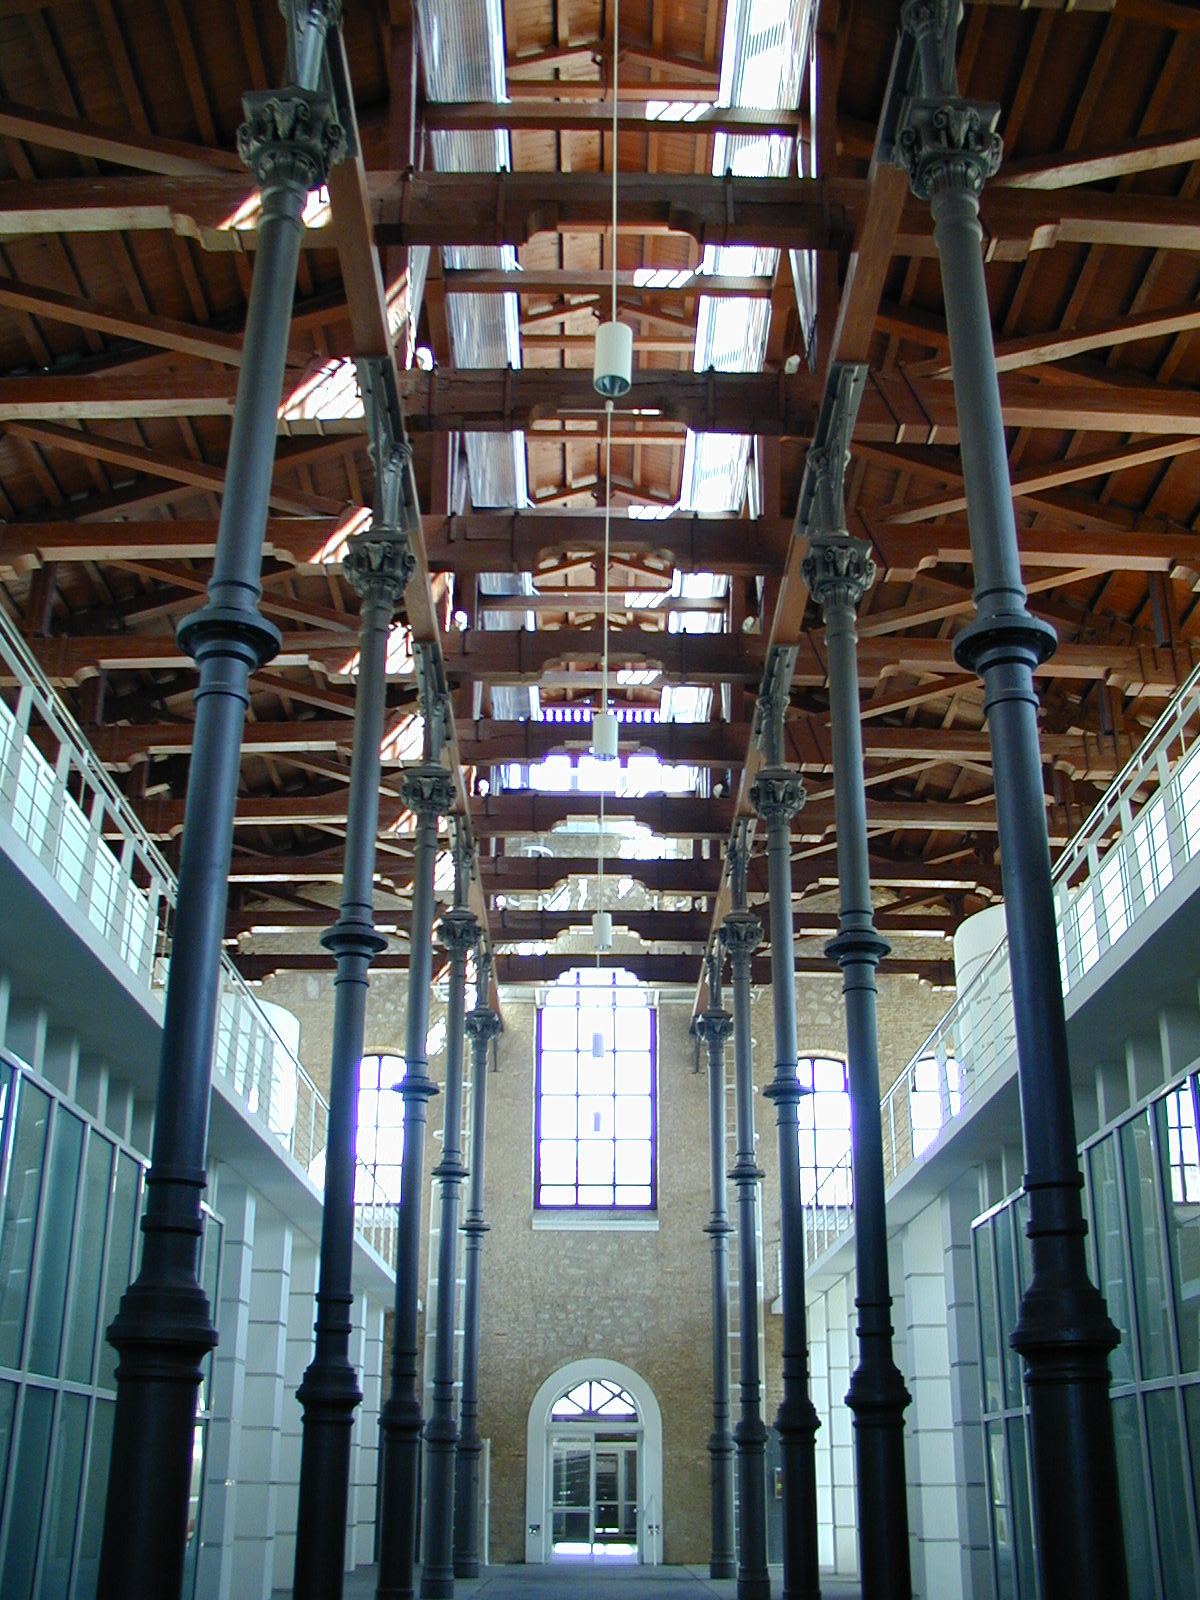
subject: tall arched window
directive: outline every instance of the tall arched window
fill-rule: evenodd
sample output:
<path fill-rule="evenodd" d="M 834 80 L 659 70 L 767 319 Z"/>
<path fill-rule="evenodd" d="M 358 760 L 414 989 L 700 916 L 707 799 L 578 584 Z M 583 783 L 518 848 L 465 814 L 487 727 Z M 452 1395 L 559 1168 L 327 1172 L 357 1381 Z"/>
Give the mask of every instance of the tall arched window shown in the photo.
<path fill-rule="evenodd" d="M 404 1101 L 397 1089 L 407 1070 L 403 1057 L 385 1052 L 363 1055 L 360 1065 L 357 1143 L 358 1168 L 356 1174 L 355 1199 L 360 1204 L 381 1201 L 399 1204 L 401 1191 L 401 1171 L 404 1143 Z"/>
<path fill-rule="evenodd" d="M 538 1016 L 535 1205 L 545 1208 L 654 1208 L 655 1202 L 655 1015 L 644 990 L 628 972 L 581 967 L 550 988 Z"/>
<path fill-rule="evenodd" d="M 848 1156 L 850 1149 L 850 1106 L 846 1063 L 843 1059 L 821 1055 L 800 1056 L 797 1065 L 797 1076 L 804 1091 L 798 1106 L 800 1181 L 801 1200 L 806 1206 L 813 1203 L 826 1179 Z M 831 1198 L 825 1193 L 820 1199 Z"/>

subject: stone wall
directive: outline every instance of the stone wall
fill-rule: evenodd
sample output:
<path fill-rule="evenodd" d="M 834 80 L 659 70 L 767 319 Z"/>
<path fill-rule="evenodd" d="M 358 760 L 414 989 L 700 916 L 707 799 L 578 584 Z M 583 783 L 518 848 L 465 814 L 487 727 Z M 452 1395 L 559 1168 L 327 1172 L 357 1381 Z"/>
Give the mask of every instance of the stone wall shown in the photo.
<path fill-rule="evenodd" d="M 481 1432 L 491 1440 L 490 1560 L 522 1561 L 525 1547 L 526 1426 L 533 1396 L 549 1375 L 568 1363 L 594 1354 L 633 1368 L 657 1396 L 663 1419 L 663 1557 L 669 1562 L 704 1563 L 709 1553 L 709 1460 L 706 1444 L 711 1427 L 710 1249 L 703 1227 L 709 1215 L 706 1074 L 688 1030 L 692 995 L 662 996 L 658 1012 L 658 1212 L 656 1229 L 536 1227 L 532 1204 L 536 1012 L 531 991 L 506 993 L 496 1072 L 488 1079 L 486 1213 L 491 1229 L 485 1240 L 481 1335 Z M 771 1105 L 755 1097 L 759 1164 L 765 1171 L 763 1213 L 767 1423 L 779 1403 L 780 1318 L 768 1309 L 778 1296 L 779 1199 L 777 1134 Z M 885 1085 L 895 1077 L 949 1003 L 949 996 L 910 978 L 884 976 L 880 980 L 880 1056 Z M 281 973 L 262 993 L 301 1017 L 301 1056 L 318 1085 L 327 1085 L 332 1013 L 331 978 Z M 797 981 L 799 1052 L 845 1053 L 845 1033 L 838 975 Z M 380 974 L 372 980 L 365 1040 L 366 1050 L 403 1052 L 406 975 Z M 769 989 L 756 993 L 752 1013 L 754 1076 L 759 1093 L 772 1077 L 775 1057 Z M 426 1175 L 438 1160 L 442 1099 L 430 1102 Z M 434 1187 L 426 1177 L 422 1237 L 427 1241 Z M 434 1058 L 430 1072 L 440 1082 L 445 1058 Z M 423 1258 L 420 1281 L 424 1299 L 428 1265 Z"/>

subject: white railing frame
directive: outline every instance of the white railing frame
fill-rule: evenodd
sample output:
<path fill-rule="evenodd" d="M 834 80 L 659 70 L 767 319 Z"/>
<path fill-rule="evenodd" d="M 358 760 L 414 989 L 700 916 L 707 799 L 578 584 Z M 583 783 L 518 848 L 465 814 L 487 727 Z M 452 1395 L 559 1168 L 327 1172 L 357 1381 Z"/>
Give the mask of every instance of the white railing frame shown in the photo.
<path fill-rule="evenodd" d="M 1131 930 L 1160 893 L 1200 851 L 1200 743 L 1193 737 L 1200 719 L 1200 665 L 1181 686 L 1072 841 L 1060 853 L 1053 874 L 1064 995 Z M 883 1096 L 881 1104 L 885 1174 L 889 1184 L 921 1157 L 947 1126 L 967 1112 L 1016 1052 L 1007 941 L 1004 937 Z M 849 1152 L 823 1181 L 811 1205 L 805 1207 L 808 1257 L 813 1260 L 853 1226 L 853 1207 L 841 1199 L 851 1160 Z M 933 1089 L 924 1084 L 929 1075 L 936 1079 Z"/>
<path fill-rule="evenodd" d="M 161 991 L 164 975 L 160 962 L 168 957 L 177 886 L 172 869 L 96 754 L 6 613 L 0 610 L 0 677 L 16 687 L 15 704 L 0 698 L 0 822 L 18 835 L 118 961 L 150 992 Z M 326 1145 L 329 1104 L 281 1036 L 228 955 L 221 952 L 221 990 L 214 1046 L 214 1070 L 236 1093 L 247 1113 L 264 1125 L 311 1179 Z M 386 1244 L 389 1265 L 395 1260 L 395 1205 L 375 1198 L 356 1209 L 356 1227 L 364 1240 Z M 49 758 L 38 747 L 30 728 L 35 712 L 54 750 Z M 360 1161 L 359 1183 L 379 1192 L 374 1179 Z"/>

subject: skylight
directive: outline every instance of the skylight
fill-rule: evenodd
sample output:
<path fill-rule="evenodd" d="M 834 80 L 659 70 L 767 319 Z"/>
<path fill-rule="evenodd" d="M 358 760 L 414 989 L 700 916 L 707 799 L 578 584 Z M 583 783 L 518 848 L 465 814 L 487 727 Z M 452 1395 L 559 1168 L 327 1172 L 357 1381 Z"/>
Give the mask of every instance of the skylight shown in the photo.
<path fill-rule="evenodd" d="M 731 0 L 727 12 L 718 105 L 789 110 L 797 105 L 811 17 L 811 0 Z M 761 370 L 770 322 L 770 301 L 730 297 L 703 297 L 700 302 L 693 370 Z M 751 441 L 748 436 L 688 433 L 680 503 L 686 511 L 739 511 L 745 502 Z M 719 135 L 714 140 L 714 175 L 783 176 L 789 169 L 793 140 L 780 134 Z M 774 277 L 780 256 L 774 249 L 707 246 L 699 272 Z"/>

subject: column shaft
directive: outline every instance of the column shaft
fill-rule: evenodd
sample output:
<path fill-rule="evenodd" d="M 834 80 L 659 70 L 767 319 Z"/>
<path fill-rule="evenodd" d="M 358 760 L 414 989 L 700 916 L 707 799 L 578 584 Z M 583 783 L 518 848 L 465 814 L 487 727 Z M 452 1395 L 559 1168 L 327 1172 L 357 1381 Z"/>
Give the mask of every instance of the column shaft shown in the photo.
<path fill-rule="evenodd" d="M 455 1577 L 472 1578 L 479 1575 L 478 1527 L 479 1474 L 482 1445 L 478 1425 L 479 1398 L 478 1381 L 480 1302 L 483 1235 L 488 1231 L 483 1212 L 488 1044 L 500 1029 L 500 1017 L 486 1006 L 485 975 L 481 972 L 477 1005 L 467 1019 L 467 1030 L 471 1037 L 473 1078 L 471 1160 L 466 1219 L 462 1228 L 465 1234 L 464 1340 L 460 1424 L 455 1470 L 453 1564 Z"/>
<path fill-rule="evenodd" d="M 854 610 L 875 575 L 864 546 L 844 536 L 814 541 L 804 569 L 809 585 L 824 611 L 833 739 L 835 807 L 840 902 L 839 933 L 826 950 L 841 965 L 846 1018 L 851 1108 L 859 1358 L 846 1399 L 854 1417 L 860 1565 L 864 1600 L 912 1600 L 904 1447 L 904 1410 L 910 1398 L 894 1361 L 881 1123 L 876 1010 L 876 965 L 890 948 L 875 929 L 870 888 Z"/>
<path fill-rule="evenodd" d="M 731 958 L 735 1056 L 736 1158 L 731 1174 L 736 1188 L 738 1213 L 740 1404 L 734 1435 L 737 1452 L 738 1524 L 737 1600 L 770 1600 L 770 1582 L 767 1565 L 765 1479 L 766 1428 L 762 1416 L 759 1346 L 760 1308 L 757 1249 L 761 1173 L 755 1157 L 750 999 L 750 959 L 761 940 L 761 924 L 750 912 L 736 909 L 725 918 L 721 936 Z"/>
<path fill-rule="evenodd" d="M 101 1598 L 177 1594 L 182 1581 L 196 1401 L 203 1358 L 217 1340 L 207 1299 L 197 1277 L 212 1062 L 240 750 L 251 672 L 275 655 L 280 635 L 258 611 L 262 550 L 304 205 L 339 149 L 341 134 L 326 101 L 303 87 L 249 98 L 239 144 L 261 187 L 262 210 L 209 603 L 180 624 L 177 637 L 199 666 L 194 732 L 145 1213 L 141 1270 L 124 1297 L 108 1336 L 119 1354 L 116 1410 L 98 1585 Z"/>
<path fill-rule="evenodd" d="M 711 1241 L 713 1381 L 713 1429 L 708 1442 L 711 1461 L 711 1537 L 710 1576 L 715 1579 L 736 1577 L 737 1568 L 733 1532 L 734 1493 L 733 1472 L 734 1444 L 731 1429 L 729 1331 L 728 1236 L 733 1230 L 728 1220 L 726 1189 L 726 1092 L 725 1043 L 732 1029 L 732 1017 L 719 1006 L 719 997 L 710 984 L 710 1005 L 697 1022 L 698 1032 L 707 1046 L 711 1212 L 705 1230 Z"/>
<path fill-rule="evenodd" d="M 917 194 L 930 198 L 944 294 L 975 578 L 976 618 L 955 640 L 956 660 L 982 677 L 992 751 L 1002 879 L 1006 903 L 1026 1170 L 1032 1271 L 1011 1343 L 1023 1357 L 1029 1409 L 1037 1556 L 1043 1593 L 1125 1600 L 1128 1591 L 1106 1358 L 1118 1337 L 1086 1267 L 1081 1191 L 1051 881 L 1033 669 L 1053 652 L 1054 632 L 1028 612 L 1021 576 L 981 250 L 978 194 L 1001 160 L 995 109 L 941 94 L 943 85 L 925 83 L 930 99 L 910 101 L 897 143 Z M 910 3 L 904 21 L 920 42 L 937 23 L 930 6 Z"/>
<path fill-rule="evenodd" d="M 406 1040 L 406 1073 L 400 1088 L 406 1110 L 398 1230 L 394 1335 L 390 1393 L 381 1413 L 379 1568 L 376 1600 L 412 1600 L 415 1553 L 422 1416 L 418 1385 L 418 1283 L 427 1100 L 437 1091 L 428 1074 L 426 1052 L 432 962 L 433 886 L 439 815 L 449 813 L 454 790 L 445 769 L 430 762 L 406 772 L 403 797 L 417 818 Z"/>
<path fill-rule="evenodd" d="M 443 918 L 441 936 L 450 954 L 450 976 L 442 1159 L 434 1173 L 441 1183 L 441 1197 L 432 1410 L 425 1431 L 426 1452 L 425 1551 L 420 1592 L 424 1600 L 437 1600 L 454 1594 L 454 1573 L 452 1560 L 454 1471 L 458 1433 L 454 1413 L 454 1320 L 457 1272 L 459 1194 L 466 1171 L 462 1161 L 461 1141 L 466 962 L 468 951 L 477 944 L 480 930 L 474 917 L 461 903 Z"/>
<path fill-rule="evenodd" d="M 805 1242 L 799 1178 L 798 1107 L 801 1092 L 797 1077 L 794 941 L 791 884 L 790 819 L 803 804 L 804 792 L 796 773 L 782 766 L 763 767 L 752 787 L 751 800 L 767 824 L 768 872 L 775 1055 L 775 1075 L 764 1093 L 775 1102 L 779 1156 L 781 1243 L 782 1357 L 783 1395 L 775 1423 L 781 1446 L 783 1501 L 783 1600 L 812 1600 L 820 1593 L 817 1525 L 815 1437 L 819 1422 L 809 1391 L 807 1322 L 805 1296 Z"/>
<path fill-rule="evenodd" d="M 387 943 L 374 929 L 372 888 L 379 803 L 380 750 L 384 722 L 387 640 L 394 609 L 413 566 L 406 541 L 377 539 L 356 541 L 347 555 L 347 573 L 362 596 L 354 738 L 340 915 L 322 941 L 336 958 L 329 1114 L 314 1357 L 298 1390 L 303 1419 L 294 1578 L 295 1600 L 339 1600 L 345 1564 L 353 1420 L 362 1397 L 350 1353 L 355 1187 L 359 1086 L 370 962 Z"/>

